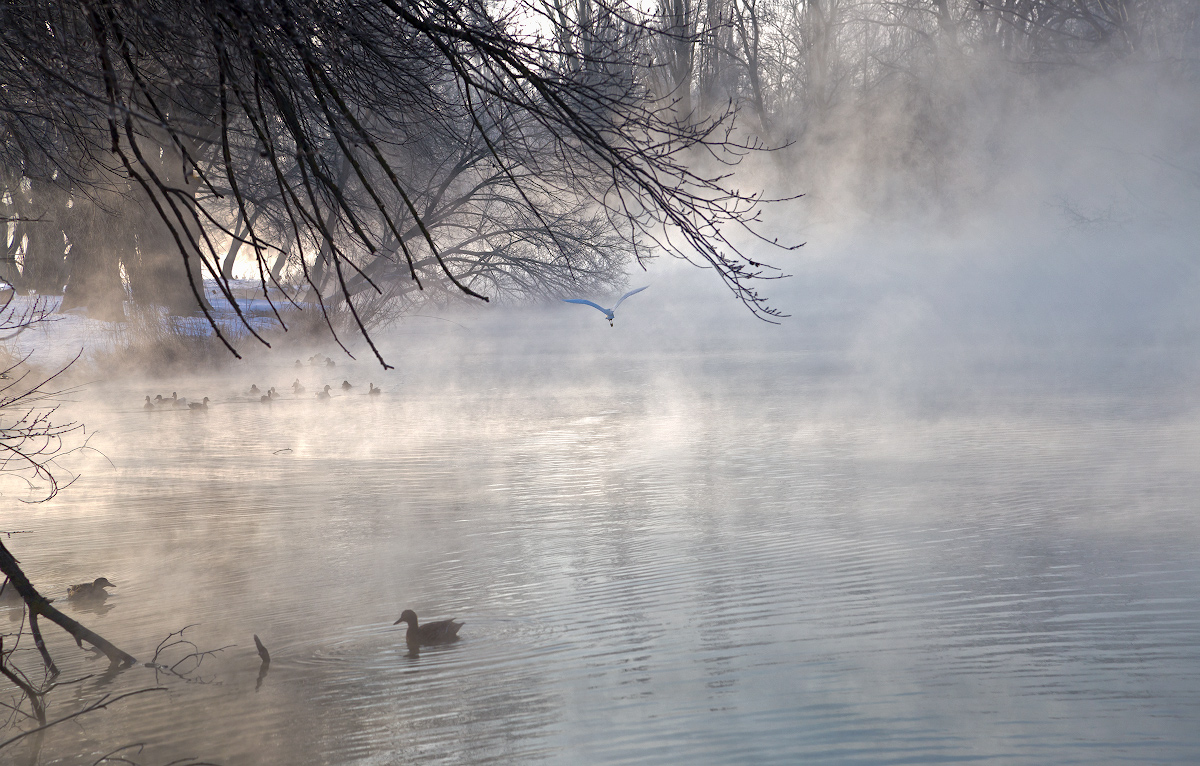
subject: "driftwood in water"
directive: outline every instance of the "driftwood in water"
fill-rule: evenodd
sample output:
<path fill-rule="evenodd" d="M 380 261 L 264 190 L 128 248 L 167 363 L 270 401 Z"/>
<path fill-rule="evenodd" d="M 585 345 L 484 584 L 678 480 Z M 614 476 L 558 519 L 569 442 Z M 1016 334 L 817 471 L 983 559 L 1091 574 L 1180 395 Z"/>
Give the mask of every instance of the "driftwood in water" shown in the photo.
<path fill-rule="evenodd" d="M 270 656 L 268 651 L 257 635 L 255 634 L 253 638 L 255 644 L 259 655 L 264 665 L 269 665 L 271 660 Z"/>
<path fill-rule="evenodd" d="M 258 653 L 262 661 L 256 683 L 256 691 L 258 691 L 269 670 L 271 660 L 268 650 L 256 634 L 253 637 Z"/>
<path fill-rule="evenodd" d="M 79 647 L 85 641 L 106 655 L 114 665 L 127 666 L 135 664 L 137 660 L 102 637 L 53 607 L 48 599 L 38 593 L 20 568 L 18 562 L 0 540 L 0 569 L 24 601 L 31 615 L 31 625 L 34 625 L 38 616 L 43 616 L 58 625 L 74 637 Z M 44 648 L 44 643 L 38 634 L 35 639 L 49 670 L 55 668 Z"/>
<path fill-rule="evenodd" d="M 40 692 L 32 687 L 27 681 L 19 677 L 0 661 L 0 673 L 20 689 L 29 700 L 35 717 L 42 726 L 46 725 L 45 705 Z M 3 655 L 3 637 L 0 637 L 0 655 Z"/>

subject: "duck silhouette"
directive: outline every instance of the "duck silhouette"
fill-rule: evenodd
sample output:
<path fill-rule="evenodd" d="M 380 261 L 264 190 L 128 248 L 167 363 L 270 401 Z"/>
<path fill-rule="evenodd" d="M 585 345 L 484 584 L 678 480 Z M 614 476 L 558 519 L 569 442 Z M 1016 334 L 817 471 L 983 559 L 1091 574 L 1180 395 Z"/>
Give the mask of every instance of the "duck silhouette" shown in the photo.
<path fill-rule="evenodd" d="M 188 404 L 189 409 L 196 411 L 206 411 L 208 408 L 209 398 L 205 396 L 201 402 L 192 402 Z"/>
<path fill-rule="evenodd" d="M 108 597 L 108 593 L 103 589 L 111 587 L 117 587 L 103 577 L 100 577 L 91 583 L 78 584 L 69 586 L 67 590 L 67 598 L 70 600 L 102 600 Z"/>
<path fill-rule="evenodd" d="M 374 386 L 373 382 L 369 384 L 370 388 L 368 394 L 374 396 L 381 395 L 382 390 Z"/>
<path fill-rule="evenodd" d="M 343 391 L 348 391 L 354 386 L 347 380 L 343 380 L 341 387 Z"/>
<path fill-rule="evenodd" d="M 298 395 L 304 393 L 306 389 L 300 383 L 297 378 L 292 385 L 293 390 L 295 395 Z"/>
<path fill-rule="evenodd" d="M 155 405 L 151 400 L 149 395 L 146 395 L 145 400 L 143 407 L 144 410 L 155 410 Z"/>
<path fill-rule="evenodd" d="M 450 643 L 459 640 L 458 633 L 463 624 L 452 619 L 430 622 L 423 625 L 418 625 L 418 617 L 412 609 L 405 609 L 394 625 L 407 622 L 406 641 L 410 649 L 415 649 L 421 646 L 426 646 Z"/>
<path fill-rule="evenodd" d="M 326 385 L 322 391 L 317 392 L 316 397 L 320 400 L 327 400 L 331 398 L 330 390 L 332 386 Z"/>
<path fill-rule="evenodd" d="M 262 392 L 259 389 L 256 384 L 252 384 L 249 390 L 249 395 L 258 395 Z"/>

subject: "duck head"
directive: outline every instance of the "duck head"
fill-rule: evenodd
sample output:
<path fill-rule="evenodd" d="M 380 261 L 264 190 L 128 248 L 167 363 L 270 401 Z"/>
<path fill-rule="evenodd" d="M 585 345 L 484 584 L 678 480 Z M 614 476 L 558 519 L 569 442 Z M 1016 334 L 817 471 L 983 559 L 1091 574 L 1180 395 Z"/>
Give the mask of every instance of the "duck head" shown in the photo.
<path fill-rule="evenodd" d="M 417 617 L 414 611 L 410 609 L 406 609 L 402 613 L 399 619 L 393 624 L 397 625 L 403 622 L 407 623 L 410 627 L 416 628 L 417 624 Z"/>
<path fill-rule="evenodd" d="M 116 586 L 109 581 L 104 577 L 98 577 L 93 583 L 93 587 L 98 588 L 115 588 Z"/>

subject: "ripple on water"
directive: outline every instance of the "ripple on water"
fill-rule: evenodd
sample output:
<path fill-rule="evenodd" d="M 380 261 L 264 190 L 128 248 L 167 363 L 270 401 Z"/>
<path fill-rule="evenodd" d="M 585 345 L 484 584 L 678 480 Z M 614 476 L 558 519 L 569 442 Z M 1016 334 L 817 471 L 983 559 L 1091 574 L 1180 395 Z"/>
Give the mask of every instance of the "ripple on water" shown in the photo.
<path fill-rule="evenodd" d="M 48 757 L 68 764 L 130 740 L 159 746 L 151 763 L 191 754 L 226 763 L 730 763 L 922 763 L 985 760 L 1001 763 L 1195 762 L 1200 751 L 1200 568 L 1194 555 L 1200 429 L 1184 417 L 1142 423 L 1051 404 L 923 418 L 839 401 L 808 401 L 794 391 L 836 390 L 839 381 L 809 381 L 759 358 L 742 372 L 757 380 L 767 370 L 796 386 L 730 388 L 696 370 L 656 385 L 658 359 L 599 390 L 535 380 L 519 392 L 485 386 L 406 383 L 410 394 L 378 407 L 363 397 L 262 406 L 232 401 L 232 386 L 210 388 L 217 403 L 204 417 L 109 410 L 87 417 L 114 468 L 90 462 L 72 490 L 22 518 L 37 533 L 10 545 L 49 593 L 102 574 L 119 584 L 106 614 L 70 611 L 142 657 L 169 631 L 200 622 L 189 635 L 203 647 L 237 644 L 205 665 L 207 685 L 166 680 L 171 693 L 131 702 L 117 714 L 47 739 Z M 403 627 L 391 625 L 404 607 L 427 619 L 464 620 L 462 641 L 407 657 Z M 91 673 L 96 666 L 58 637 L 51 639 L 66 672 Z M 87 683 L 83 696 L 155 680 L 140 671 Z M 260 686 L 251 634 L 261 635 L 274 659 Z"/>

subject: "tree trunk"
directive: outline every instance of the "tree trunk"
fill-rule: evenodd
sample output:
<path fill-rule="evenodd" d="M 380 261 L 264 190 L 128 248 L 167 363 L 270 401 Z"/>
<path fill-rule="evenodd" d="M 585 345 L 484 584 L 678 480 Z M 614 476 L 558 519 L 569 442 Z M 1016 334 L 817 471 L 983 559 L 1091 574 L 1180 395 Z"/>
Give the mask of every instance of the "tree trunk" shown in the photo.
<path fill-rule="evenodd" d="M 68 259 L 70 274 L 60 307 L 60 312 L 83 307 L 91 318 L 113 322 L 124 321 L 126 317 L 124 310 L 125 290 L 121 279 L 120 266 L 122 257 L 127 257 L 132 248 L 132 238 L 126 219 L 96 206 L 86 199 L 77 198 L 66 220 L 67 234 L 71 247 Z"/>
<path fill-rule="evenodd" d="M 196 197 L 202 184 L 185 168 L 180 150 L 164 137 L 158 144 L 148 139 L 139 140 L 139 149 L 163 185 L 183 193 L 172 193 L 168 199 L 155 189 L 150 195 L 135 181 L 133 196 L 138 205 L 134 218 L 137 241 L 136 251 L 125 262 L 133 300 L 144 305 L 161 305 L 171 314 L 185 316 L 200 312 L 201 305 L 193 291 L 194 286 L 206 308 L 210 308 L 204 295 L 202 261 L 197 245 L 201 242 L 199 225 L 195 217 Z M 166 222 L 159 210 L 166 214 Z M 147 179 L 153 190 L 153 181 Z"/>
<path fill-rule="evenodd" d="M 22 292 L 35 291 L 40 294 L 62 294 L 67 277 L 66 250 L 61 220 L 67 211 L 68 193 L 51 180 L 31 180 L 30 185 L 30 200 L 26 200 L 24 194 L 14 195 L 21 217 L 26 220 L 22 227 L 27 238 L 23 265 L 19 287 Z"/>

